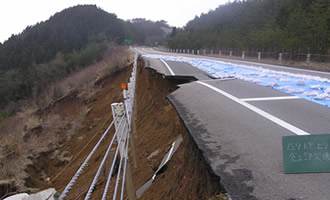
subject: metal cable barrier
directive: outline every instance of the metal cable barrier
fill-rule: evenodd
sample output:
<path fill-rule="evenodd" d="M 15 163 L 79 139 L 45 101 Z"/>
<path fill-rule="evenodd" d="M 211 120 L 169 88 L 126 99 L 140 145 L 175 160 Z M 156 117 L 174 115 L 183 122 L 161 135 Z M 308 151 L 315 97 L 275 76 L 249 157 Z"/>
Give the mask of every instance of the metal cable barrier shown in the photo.
<path fill-rule="evenodd" d="M 134 111 L 134 104 L 136 80 L 137 64 L 138 55 L 136 53 L 134 60 L 133 69 L 131 75 L 129 84 L 122 84 L 124 103 L 113 103 L 111 104 L 113 120 L 108 127 L 94 147 L 65 188 L 59 198 L 59 200 L 63 200 L 68 194 L 74 184 L 102 142 L 114 124 L 115 132 L 111 140 L 95 175 L 84 199 L 86 200 L 90 199 L 101 174 L 103 168 L 109 168 L 108 163 L 111 163 L 111 167 L 108 173 L 107 178 L 102 197 L 102 200 L 109 198 L 108 193 L 110 186 L 111 179 L 114 175 L 114 172 L 117 170 L 117 175 L 113 192 L 113 200 L 117 199 L 117 193 L 120 193 L 120 199 L 124 199 L 124 189 L 126 184 L 127 194 L 129 200 L 135 200 L 136 196 L 134 188 L 131 181 L 130 172 L 128 156 L 128 147 L 130 141 L 134 145 L 133 138 L 130 134 L 132 134 L 132 115 Z M 115 142 L 115 138 L 117 141 L 117 146 L 113 158 L 110 162 L 107 162 L 110 158 L 109 154 Z M 115 170 L 117 157 L 119 161 L 119 165 L 118 169 Z M 135 154 L 135 144 L 132 152 Z M 120 158 L 118 158 L 118 153 L 120 154 Z"/>

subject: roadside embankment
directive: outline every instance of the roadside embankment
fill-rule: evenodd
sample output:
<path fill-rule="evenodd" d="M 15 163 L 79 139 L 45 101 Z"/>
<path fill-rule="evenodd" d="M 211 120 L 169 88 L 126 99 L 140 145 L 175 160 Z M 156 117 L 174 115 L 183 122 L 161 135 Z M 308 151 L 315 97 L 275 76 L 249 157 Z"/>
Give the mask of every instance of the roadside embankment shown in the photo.
<path fill-rule="evenodd" d="M 136 143 L 139 160 L 139 167 L 133 170 L 133 177 L 135 186 L 137 189 L 150 179 L 173 142 L 179 137 L 183 136 L 183 141 L 167 165 L 166 170 L 157 176 L 152 185 L 142 194 L 141 199 L 208 199 L 220 192 L 220 182 L 218 177 L 212 174 L 201 153 L 198 149 L 195 143 L 187 131 L 175 110 L 166 98 L 168 94 L 176 90 L 180 81 L 164 79 L 162 75 L 155 72 L 154 70 L 145 68 L 143 60 L 141 60 L 138 67 L 137 82 L 137 107 L 136 124 L 137 126 Z"/>
<path fill-rule="evenodd" d="M 165 155 L 170 149 L 173 142 L 181 136 L 183 140 L 180 145 L 164 168 L 159 172 L 150 187 L 145 190 L 139 199 L 193 199 L 207 199 L 227 199 L 220 197 L 220 178 L 214 175 L 204 160 L 202 154 L 189 134 L 172 106 L 167 99 L 167 95 L 176 90 L 180 81 L 164 79 L 162 75 L 150 69 L 145 68 L 144 61 L 139 59 L 138 66 L 135 116 L 136 132 L 134 136 L 135 140 L 138 159 L 138 168 L 133 167 L 132 150 L 130 150 L 130 163 L 135 190 L 137 190 L 152 178 Z M 112 120 L 110 103 L 123 101 L 122 93 L 119 85 L 128 81 L 131 70 L 130 66 L 97 82 L 95 86 L 99 89 L 88 101 L 80 102 L 78 96 L 73 95 L 58 102 L 46 112 L 60 115 L 80 117 L 79 105 L 86 107 L 83 118 L 77 131 L 69 137 L 68 141 L 57 145 L 53 149 L 30 158 L 32 162 L 25 171 L 27 175 L 25 182 L 26 189 L 19 192 L 29 192 L 51 188 L 55 188 L 57 192 L 61 193 L 66 185 L 70 180 Z M 114 132 L 112 128 L 110 133 L 101 144 L 99 148 L 86 167 L 69 193 L 66 199 L 83 199 L 86 194 Z M 106 179 L 106 170 L 104 170 L 94 190 L 92 199 L 101 199 Z M 111 183 L 108 195 L 112 197 L 114 183 Z M 112 148 L 110 152 L 110 157 L 116 149 Z M 113 176 L 117 176 L 116 169 Z M 65 129 L 62 133 L 65 138 Z"/>

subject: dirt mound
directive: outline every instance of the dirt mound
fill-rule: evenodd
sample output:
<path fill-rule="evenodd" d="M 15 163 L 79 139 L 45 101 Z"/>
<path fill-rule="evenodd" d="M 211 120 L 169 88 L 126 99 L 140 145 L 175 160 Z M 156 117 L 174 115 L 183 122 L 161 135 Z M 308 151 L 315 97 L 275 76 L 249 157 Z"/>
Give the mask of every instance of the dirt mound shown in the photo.
<path fill-rule="evenodd" d="M 136 130 L 135 140 L 138 157 L 138 167 L 134 169 L 132 159 L 130 161 L 134 186 L 136 190 L 152 177 L 164 156 L 170 148 L 172 144 L 179 136 L 183 136 L 183 141 L 163 171 L 156 178 L 152 184 L 142 195 L 140 199 L 210 199 L 220 192 L 219 178 L 212 174 L 201 153 L 181 122 L 176 112 L 165 97 L 177 88 L 177 81 L 164 80 L 162 76 L 149 69 L 145 69 L 143 60 L 140 60 L 138 67 L 137 87 Z M 33 159 L 33 165 L 30 165 L 26 171 L 30 176 L 26 180 L 26 187 L 43 189 L 54 187 L 58 192 L 62 192 L 65 187 L 89 153 L 112 120 L 110 104 L 114 102 L 123 102 L 120 84 L 127 82 L 132 68 L 127 68 L 122 71 L 105 79 L 97 84 L 101 88 L 87 105 L 88 111 L 79 129 L 68 142 L 53 151 L 40 154 L 39 157 Z M 78 179 L 66 199 L 83 199 L 102 159 L 114 131 L 108 135 Z M 70 100 L 60 101 L 54 106 L 54 110 L 59 111 L 66 109 L 70 110 L 70 114 L 78 110 L 76 100 Z M 100 200 L 106 180 L 104 171 L 97 185 L 91 198 Z M 111 188 L 108 195 L 112 194 Z M 63 112 L 66 116 L 69 112 Z"/>

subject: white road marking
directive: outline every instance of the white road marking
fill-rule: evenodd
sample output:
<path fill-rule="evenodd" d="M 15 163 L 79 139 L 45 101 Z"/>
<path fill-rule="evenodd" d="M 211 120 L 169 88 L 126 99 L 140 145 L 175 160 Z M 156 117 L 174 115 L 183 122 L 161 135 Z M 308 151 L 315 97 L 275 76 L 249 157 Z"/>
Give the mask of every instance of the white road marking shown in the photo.
<path fill-rule="evenodd" d="M 310 135 L 310 134 L 288 123 L 266 112 L 252 105 L 247 103 L 232 95 L 228 93 L 213 86 L 206 83 L 200 81 L 196 81 L 196 83 L 198 83 L 213 90 L 218 93 L 221 94 L 234 101 L 251 110 L 275 123 L 292 132 L 298 135 Z"/>
<path fill-rule="evenodd" d="M 296 99 L 300 99 L 300 97 L 296 96 L 283 96 L 281 97 L 270 97 L 254 98 L 248 98 L 240 99 L 240 100 L 245 102 L 250 101 L 262 101 L 277 100 L 283 100 Z"/>
<path fill-rule="evenodd" d="M 171 75 L 174 76 L 175 76 L 174 72 L 172 70 L 166 62 L 162 59 L 159 60 L 162 61 L 170 72 Z"/>

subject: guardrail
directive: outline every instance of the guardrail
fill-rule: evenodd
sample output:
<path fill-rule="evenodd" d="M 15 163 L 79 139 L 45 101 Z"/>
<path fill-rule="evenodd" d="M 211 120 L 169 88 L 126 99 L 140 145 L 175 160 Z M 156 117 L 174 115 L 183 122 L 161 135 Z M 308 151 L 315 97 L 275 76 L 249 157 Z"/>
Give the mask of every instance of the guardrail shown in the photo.
<path fill-rule="evenodd" d="M 284 61 L 293 61 L 309 63 L 311 62 L 328 63 L 330 62 L 330 55 L 315 54 L 298 52 L 287 52 L 283 51 L 279 52 L 254 51 L 244 51 L 234 50 L 236 51 L 226 49 L 224 50 L 194 49 L 164 49 L 162 48 L 158 50 L 169 52 L 188 54 L 203 55 L 218 57 L 238 57 L 242 59 L 253 58 L 259 61 L 267 59 L 276 60 L 280 63 Z"/>
<path fill-rule="evenodd" d="M 117 199 L 117 194 L 120 190 L 120 199 L 124 199 L 124 188 L 126 184 L 127 194 L 129 200 L 135 200 L 136 196 L 130 171 L 128 156 L 128 145 L 130 140 L 133 154 L 134 163 L 137 167 L 137 159 L 134 140 L 132 136 L 134 132 L 134 123 L 133 116 L 135 101 L 136 72 L 137 71 L 137 53 L 135 56 L 132 73 L 128 84 L 122 84 L 124 103 L 111 103 L 113 118 L 113 120 L 108 127 L 90 153 L 65 188 L 59 198 L 59 200 L 63 200 L 67 195 L 94 154 L 113 126 L 115 127 L 115 132 L 104 156 L 100 164 L 88 191 L 84 199 L 87 200 L 91 197 L 104 166 L 107 170 L 106 162 L 110 151 L 115 142 L 115 138 L 117 141 L 117 145 L 115 153 L 111 162 L 111 167 L 108 173 L 107 180 L 102 197 L 103 200 L 107 198 L 110 183 L 114 170 L 116 161 L 119 153 L 120 153 L 120 158 L 116 181 L 114 190 L 113 199 Z M 120 179 L 122 179 L 120 189 L 119 188 Z"/>

